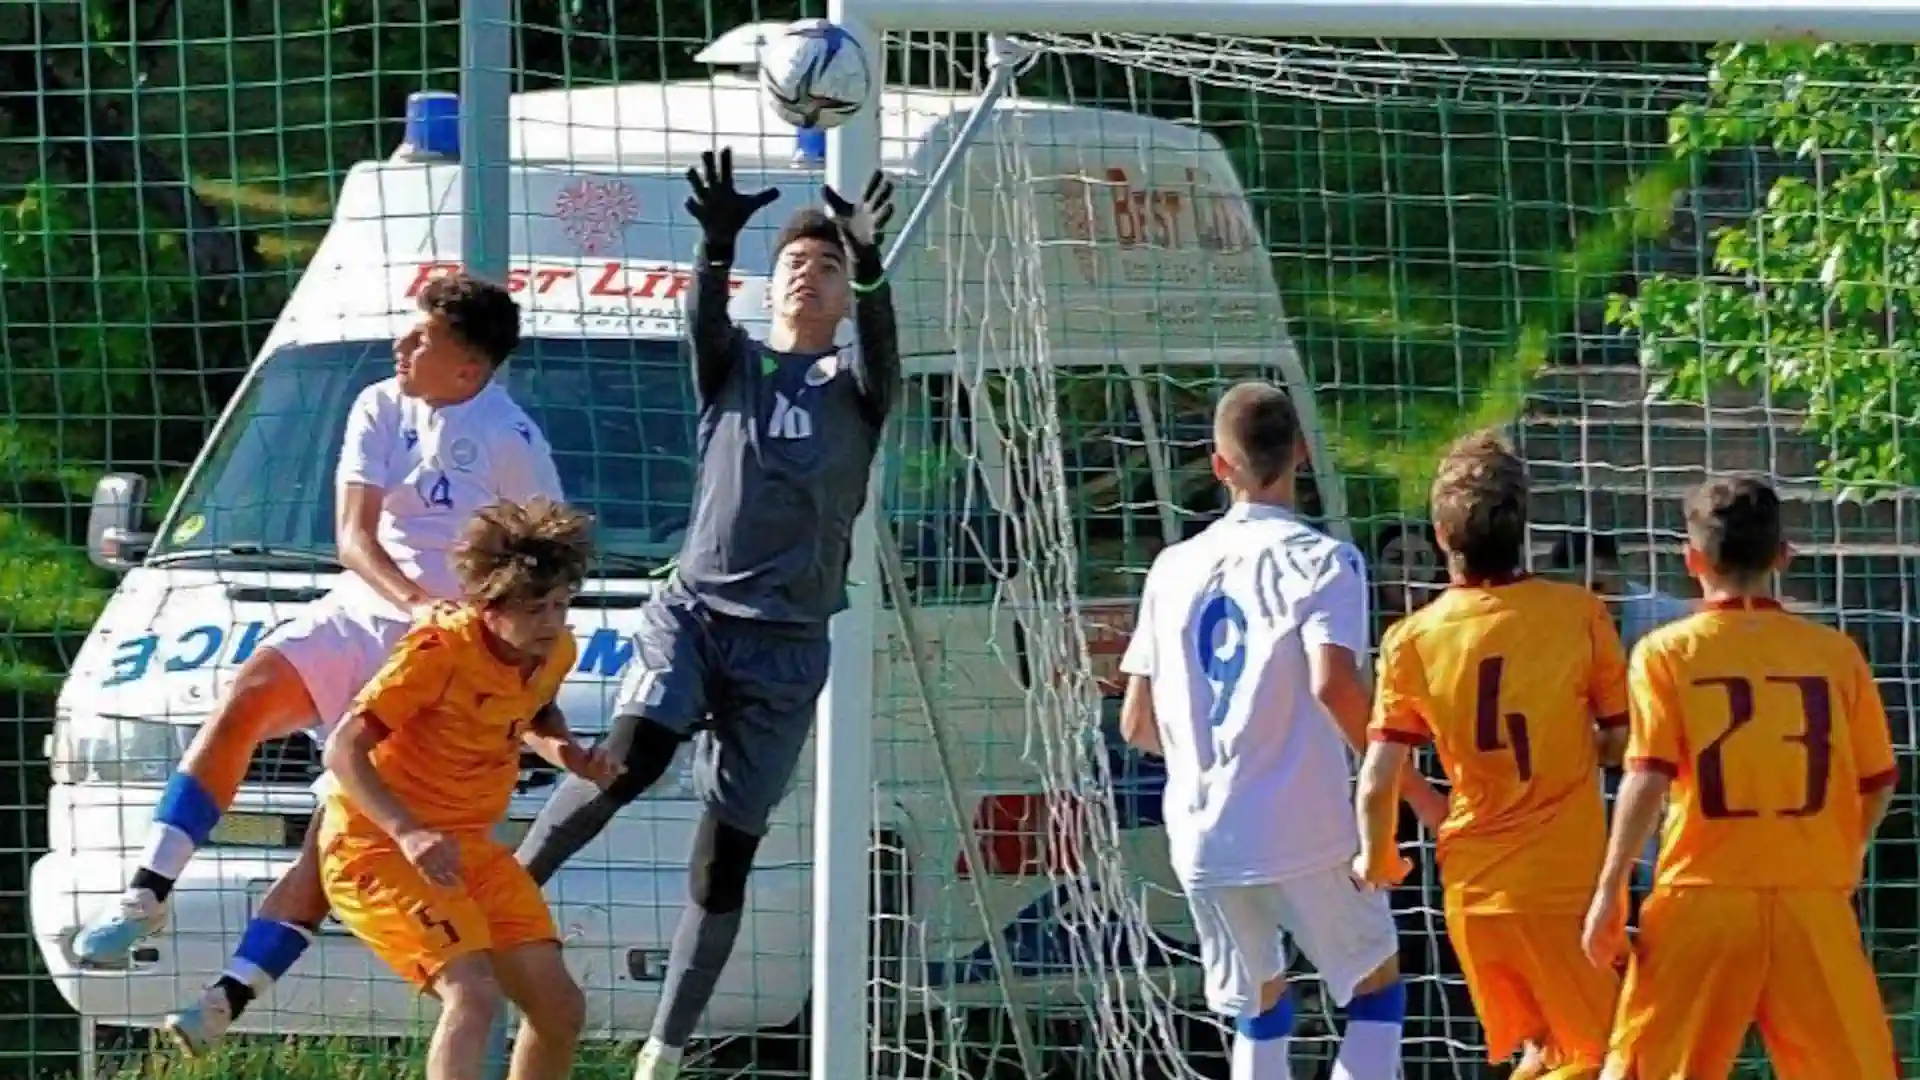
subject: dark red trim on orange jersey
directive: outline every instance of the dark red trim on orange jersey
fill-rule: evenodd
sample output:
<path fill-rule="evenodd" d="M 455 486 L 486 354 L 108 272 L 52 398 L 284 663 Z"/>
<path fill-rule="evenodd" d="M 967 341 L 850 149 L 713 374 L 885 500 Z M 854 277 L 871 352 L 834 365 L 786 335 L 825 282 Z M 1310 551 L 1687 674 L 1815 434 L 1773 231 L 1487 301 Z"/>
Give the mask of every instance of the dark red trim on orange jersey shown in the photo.
<path fill-rule="evenodd" d="M 1888 770 L 1861 779 L 1859 783 L 1859 793 L 1864 795 L 1878 792 L 1893 787 L 1898 779 L 1898 768 Z"/>
<path fill-rule="evenodd" d="M 1596 719 L 1596 726 L 1604 730 L 1614 730 L 1628 726 L 1630 722 L 1630 715 L 1626 713 L 1620 713 L 1607 716 L 1603 716 Z"/>
<path fill-rule="evenodd" d="M 1417 746 L 1422 745 L 1430 741 L 1431 735 L 1415 734 L 1393 729 L 1375 728 L 1370 728 L 1368 733 L 1370 740 L 1378 742 L 1389 742 L 1411 746 Z"/>
<path fill-rule="evenodd" d="M 1677 776 L 1677 766 L 1672 763 L 1661 759 L 1648 757 L 1637 757 L 1627 759 L 1625 766 L 1628 771 L 1654 773 L 1671 778 Z"/>
<path fill-rule="evenodd" d="M 1702 601 L 1702 610 L 1725 611 L 1749 610 L 1760 611 L 1776 611 L 1785 610 L 1778 599 L 1770 597 L 1746 597 L 1744 598 L 1724 598 L 1707 601 Z"/>
<path fill-rule="evenodd" d="M 1531 579 L 1532 575 L 1524 571 L 1512 571 L 1505 574 L 1491 575 L 1484 577 L 1472 577 L 1464 576 L 1451 581 L 1449 586 L 1463 588 L 1485 588 L 1498 587 L 1520 583 Z"/>

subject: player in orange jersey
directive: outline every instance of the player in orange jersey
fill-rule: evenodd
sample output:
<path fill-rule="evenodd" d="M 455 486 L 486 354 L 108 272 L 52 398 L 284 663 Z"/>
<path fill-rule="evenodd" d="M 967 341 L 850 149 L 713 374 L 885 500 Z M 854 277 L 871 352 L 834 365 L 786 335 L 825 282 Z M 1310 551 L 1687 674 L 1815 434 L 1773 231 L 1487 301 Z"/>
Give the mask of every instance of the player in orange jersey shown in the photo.
<path fill-rule="evenodd" d="M 1780 1080 L 1892 1080 L 1898 1074 L 1889 1027 L 1851 903 L 1870 839 L 1888 807 L 1896 774 L 1887 717 L 1864 656 L 1846 634 L 1787 613 L 1769 594 L 1771 578 L 1789 562 L 1778 496 L 1760 479 L 1711 480 L 1688 496 L 1686 566 L 1702 587 L 1702 610 L 1643 638 L 1629 668 L 1632 719 L 1627 766 L 1607 854 L 1584 930 L 1593 963 L 1609 966 L 1626 949 L 1624 916 L 1629 875 L 1664 801 L 1669 799 L 1653 890 L 1642 907 L 1639 932 L 1614 1026 L 1607 1076 L 1620 1080 L 1720 1080 L 1728 1075 L 1748 1029 L 1757 1024 Z"/>
<path fill-rule="evenodd" d="M 1626 663 L 1617 632 L 1600 599 L 1586 588 L 1524 575 L 1528 492 L 1523 463 L 1493 435 L 1465 437 L 1449 450 L 1431 490 L 1431 512 L 1451 585 L 1440 597 L 1394 626 L 1383 641 L 1369 749 L 1358 780 L 1360 850 L 1354 873 L 1376 887 L 1396 883 L 1407 865 L 1394 846 L 1397 794 L 1393 785 L 1416 745 L 1431 741 L 1451 783 L 1449 814 L 1437 833 L 1447 926 L 1496 1063 L 1526 1047 L 1527 1059 L 1516 1076 L 1593 1077 L 1601 1071 L 1618 984 L 1616 974 L 1584 963 L 1580 924 L 1605 848 L 1605 820 L 1599 771 L 1604 757 L 1617 763 L 1627 727 Z"/>
<path fill-rule="evenodd" d="M 439 998 L 443 1010 L 426 1060 L 428 1080 L 472 1080 L 480 1075 L 487 1033 L 505 997 L 519 1006 L 525 1019 L 510 1070 L 512 1080 L 559 1080 L 568 1073 L 584 1018 L 584 997 L 563 964 L 555 927 L 538 885 L 491 832 L 503 820 L 518 777 L 522 744 L 561 767 L 604 783 L 614 778 L 614 765 L 573 741 L 553 701 L 577 654 L 566 620 L 571 598 L 585 574 L 590 552 L 586 517 L 557 503 L 537 499 L 524 506 L 505 502 L 480 511 L 465 528 L 452 559 L 467 600 L 435 609 L 409 631 L 379 674 L 368 683 L 326 749 L 326 763 L 339 784 L 325 806 L 319 842 L 325 891 L 339 921 L 400 974 Z"/>

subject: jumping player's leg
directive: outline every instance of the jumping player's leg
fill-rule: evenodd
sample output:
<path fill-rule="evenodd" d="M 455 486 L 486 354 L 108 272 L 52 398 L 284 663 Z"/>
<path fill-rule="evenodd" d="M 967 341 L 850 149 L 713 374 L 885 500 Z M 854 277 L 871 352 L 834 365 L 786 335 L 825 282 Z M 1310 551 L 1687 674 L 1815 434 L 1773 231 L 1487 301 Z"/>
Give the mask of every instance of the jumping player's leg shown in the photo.
<path fill-rule="evenodd" d="M 206 987 L 194 1003 L 166 1018 L 163 1028 L 188 1057 L 200 1056 L 218 1042 L 249 1005 L 287 974 L 313 941 L 329 911 L 321 879 L 318 840 L 321 812 L 315 811 L 297 860 L 279 875 L 254 912 L 236 950 L 218 980 Z"/>
<path fill-rule="evenodd" d="M 1781 892 L 1766 899 L 1770 907 L 1771 962 L 1759 1002 L 1758 1025 L 1776 1074 L 1783 1080 L 1895 1080 L 1900 1071 L 1884 1004 L 1848 895 L 1838 892 Z"/>
<path fill-rule="evenodd" d="M 702 614 L 679 601 L 657 598 L 642 610 L 640 628 L 634 633 L 635 657 L 614 704 L 614 722 L 600 745 L 621 756 L 627 771 L 606 789 L 572 775 L 563 780 L 531 826 L 520 847 L 519 858 L 539 884 L 545 885 L 565 862 L 599 835 L 620 810 L 653 786 L 668 770 L 680 746 L 706 715 L 706 627 Z"/>
<path fill-rule="evenodd" d="M 1188 901 L 1195 925 L 1209 1009 L 1234 1020 L 1236 1031 L 1230 1058 L 1230 1080 L 1290 1080 L 1290 1037 L 1295 1023 L 1295 1006 L 1287 979 L 1284 943 L 1280 929 L 1283 906 L 1277 885 L 1251 885 L 1189 890 Z"/>
<path fill-rule="evenodd" d="M 636 1069 L 636 1080 L 667 1080 L 676 1075 L 681 1055 L 714 993 L 735 944 L 743 917 L 748 879 L 770 816 L 784 797 L 811 731 L 817 700 L 825 684 L 832 647 L 822 635 L 796 636 L 736 620 L 715 619 L 711 626 L 714 655 L 722 666 L 715 683 L 713 727 L 696 738 L 695 780 L 707 804 L 691 858 L 689 897 L 671 943 L 660 1008 Z"/>
<path fill-rule="evenodd" d="M 245 778 L 252 755 L 261 742 L 312 729 L 320 719 L 338 717 L 408 627 L 404 620 L 356 611 L 323 601 L 311 614 L 286 625 L 244 662 L 207 722 L 199 729 L 157 806 L 140 863 L 119 901 L 77 929 L 70 946 L 74 963 L 87 968 L 124 968 L 135 945 L 165 926 L 167 900 L 197 849 L 205 844 Z"/>
<path fill-rule="evenodd" d="M 1276 886 L 1283 905 L 1281 924 L 1322 976 L 1329 996 L 1347 1012 L 1347 1021 L 1332 1075 L 1333 1080 L 1387 1080 L 1398 1075 L 1407 996 L 1398 965 L 1398 936 L 1385 893 L 1358 887 L 1343 865 L 1290 878 Z"/>

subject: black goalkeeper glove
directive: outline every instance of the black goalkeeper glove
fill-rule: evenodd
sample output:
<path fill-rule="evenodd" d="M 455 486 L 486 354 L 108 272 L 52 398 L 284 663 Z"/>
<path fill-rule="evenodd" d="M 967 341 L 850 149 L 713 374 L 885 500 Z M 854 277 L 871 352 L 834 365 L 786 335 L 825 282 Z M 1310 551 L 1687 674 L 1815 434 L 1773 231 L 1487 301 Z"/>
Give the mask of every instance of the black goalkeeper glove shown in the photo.
<path fill-rule="evenodd" d="M 841 231 L 850 250 L 856 288 L 874 288 L 880 284 L 884 276 L 882 241 L 883 230 L 893 215 L 893 183 L 881 172 L 876 170 L 870 178 L 858 203 L 849 202 L 830 186 L 824 187 L 823 194 L 831 215 Z"/>
<path fill-rule="evenodd" d="M 749 195 L 737 190 L 734 183 L 731 150 L 723 147 L 717 155 L 711 151 L 702 153 L 700 168 L 688 169 L 687 177 L 693 193 L 686 202 L 687 211 L 702 227 L 705 258 L 710 262 L 732 263 L 738 235 L 755 214 L 778 199 L 780 193 L 772 187 Z"/>

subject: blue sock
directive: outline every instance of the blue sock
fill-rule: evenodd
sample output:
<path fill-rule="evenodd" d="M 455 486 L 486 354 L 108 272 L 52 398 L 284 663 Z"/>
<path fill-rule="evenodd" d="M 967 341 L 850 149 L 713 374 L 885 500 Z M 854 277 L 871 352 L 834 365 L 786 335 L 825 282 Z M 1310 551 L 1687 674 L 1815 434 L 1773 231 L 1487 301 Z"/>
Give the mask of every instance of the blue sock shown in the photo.
<path fill-rule="evenodd" d="M 1237 1035 L 1231 1051 L 1230 1080 L 1290 1080 L 1290 1036 L 1295 1024 L 1295 1006 L 1290 986 L 1267 1011 L 1255 1016 L 1241 1018 L 1236 1024 Z"/>
<path fill-rule="evenodd" d="M 195 777 L 183 772 L 177 772 L 169 781 L 155 813 L 156 823 L 174 828 L 182 834 L 196 847 L 204 845 L 221 816 L 222 810 Z"/>
<path fill-rule="evenodd" d="M 150 890 L 158 900 L 165 900 L 197 849 L 206 843 L 222 812 L 206 789 L 190 774 L 179 772 L 172 776 L 155 811 L 139 867 L 130 881 L 131 888 Z"/>
<path fill-rule="evenodd" d="M 312 935 L 301 926 L 256 917 L 248 923 L 228 971 L 258 991 L 264 988 L 260 976 L 268 984 L 285 976 L 312 943 Z"/>
<path fill-rule="evenodd" d="M 1332 1076 L 1334 1080 L 1391 1080 L 1399 1075 L 1401 1037 L 1406 1009 L 1406 993 L 1404 983 L 1397 981 L 1387 987 L 1354 997 L 1347 1005 L 1347 1022 Z"/>

